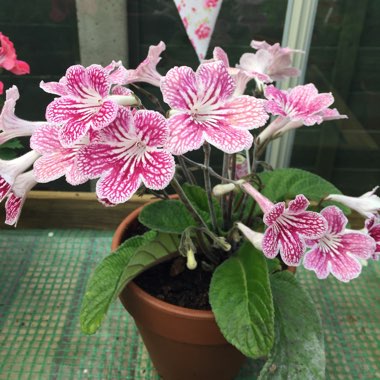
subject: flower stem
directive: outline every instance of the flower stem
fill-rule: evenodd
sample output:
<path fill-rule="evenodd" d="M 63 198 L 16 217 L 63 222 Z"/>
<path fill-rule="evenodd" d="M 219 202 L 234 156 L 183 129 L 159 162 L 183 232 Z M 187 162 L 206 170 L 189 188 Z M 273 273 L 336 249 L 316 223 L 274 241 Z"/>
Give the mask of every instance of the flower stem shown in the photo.
<path fill-rule="evenodd" d="M 194 177 L 190 171 L 188 169 L 186 165 L 186 163 L 183 157 L 182 156 L 178 156 L 178 160 L 183 173 L 188 183 L 194 185 L 196 184 L 195 181 Z"/>
<path fill-rule="evenodd" d="M 221 198 L 221 206 L 223 217 L 223 226 L 224 230 L 226 230 L 228 225 L 228 221 L 227 202 L 227 194 L 223 194 Z M 223 161 L 222 177 L 227 178 L 228 176 L 228 170 L 230 158 L 229 154 L 225 153 L 224 152 Z M 227 182 L 225 181 L 227 180 L 222 180 L 222 184 Z"/>
<path fill-rule="evenodd" d="M 197 224 L 206 229 L 208 229 L 207 225 L 197 211 L 193 206 L 179 183 L 175 177 L 171 180 L 171 184 L 174 189 L 178 195 L 180 199 L 184 204 L 193 217 Z"/>
<path fill-rule="evenodd" d="M 234 196 L 234 194 L 232 191 L 229 195 L 228 199 L 227 214 L 227 222 L 231 222 L 232 210 Z M 236 154 L 232 154 L 231 165 L 231 179 L 233 179 L 235 178 L 236 170 Z"/>
<path fill-rule="evenodd" d="M 210 158 L 211 148 L 208 142 L 205 142 L 203 146 L 204 154 L 204 168 L 203 170 L 204 174 L 204 178 L 205 188 L 207 196 L 208 204 L 210 212 L 211 221 L 213 229 L 216 233 L 218 233 L 218 229 L 214 205 L 212 199 L 212 193 L 210 174 L 209 170 L 210 166 Z"/>

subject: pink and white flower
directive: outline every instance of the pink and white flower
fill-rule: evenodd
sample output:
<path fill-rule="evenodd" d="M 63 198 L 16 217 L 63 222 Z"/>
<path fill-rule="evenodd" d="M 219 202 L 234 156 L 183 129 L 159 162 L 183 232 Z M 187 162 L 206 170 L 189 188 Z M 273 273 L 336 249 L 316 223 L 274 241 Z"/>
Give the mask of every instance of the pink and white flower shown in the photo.
<path fill-rule="evenodd" d="M 118 115 L 114 122 L 100 132 L 101 140 L 86 147 L 78 154 L 78 167 L 84 175 L 93 178 L 100 177 L 96 187 L 97 196 L 104 202 L 114 204 L 126 202 L 138 189 L 142 183 L 149 189 L 158 190 L 165 188 L 174 176 L 175 165 L 173 156 L 163 148 L 168 138 L 168 127 L 166 119 L 159 113 L 145 110 L 137 111 L 133 114 L 127 109 L 120 107 Z"/>
<path fill-rule="evenodd" d="M 268 227 L 265 232 L 262 243 L 262 250 L 267 258 L 275 258 L 279 252 L 284 263 L 291 266 L 298 266 L 306 249 L 305 239 L 315 239 L 321 237 L 326 231 L 326 221 L 323 216 L 315 212 L 306 211 L 310 203 L 304 195 L 297 195 L 295 199 L 289 202 L 288 208 L 285 208 L 285 202 L 281 202 L 274 204 L 260 193 L 250 184 L 245 183 L 241 186 L 246 192 L 254 198 L 264 213 L 263 221 Z M 249 235 L 246 235 L 249 240 Z"/>
<path fill-rule="evenodd" d="M 15 181 L 9 194 L 7 200 L 5 204 L 6 218 L 5 223 L 9 225 L 13 225 L 16 227 L 18 221 L 22 210 L 23 205 L 26 199 L 27 194 L 37 183 L 32 170 L 21 174 L 17 176 Z"/>
<path fill-rule="evenodd" d="M 39 127 L 47 123 L 45 122 L 32 122 L 28 121 L 18 118 L 15 114 L 15 107 L 16 103 L 19 98 L 19 92 L 17 86 L 12 86 L 10 89 L 6 90 L 6 99 L 3 106 L 0 116 L 0 145 L 11 139 L 18 137 L 27 136 L 31 136 L 34 131 Z"/>
<path fill-rule="evenodd" d="M 268 44 L 266 41 L 256 41 L 254 40 L 250 43 L 252 48 L 257 49 L 257 53 L 244 53 L 240 59 L 238 67 L 247 72 L 255 76 L 259 84 L 262 83 L 270 83 L 270 82 L 284 79 L 288 77 L 294 77 L 299 76 L 300 72 L 297 68 L 291 66 L 292 56 L 295 53 L 302 53 L 302 51 L 288 48 L 283 48 L 277 43 L 273 45 Z"/>
<path fill-rule="evenodd" d="M 206 141 L 227 153 L 234 153 L 251 147 L 253 139 L 248 129 L 257 128 L 265 124 L 268 116 L 264 108 L 265 100 L 247 96 L 232 97 L 235 89 L 234 81 L 221 61 L 201 64 L 195 73 L 191 68 L 185 66 L 172 68 L 161 82 L 161 90 L 165 101 L 173 110 L 174 115 L 169 118 L 170 138 L 168 142 L 168 148 L 173 154 L 180 155 L 192 150 L 198 149 Z"/>
<path fill-rule="evenodd" d="M 380 198 L 374 193 L 378 190 L 379 186 L 377 186 L 370 191 L 358 197 L 352 197 L 339 194 L 330 194 L 324 199 L 338 202 L 356 211 L 360 214 L 367 218 L 378 215 L 380 212 Z"/>
<path fill-rule="evenodd" d="M 375 241 L 369 236 L 360 232 L 345 232 L 345 227 L 348 221 L 342 211 L 338 208 L 334 206 L 328 206 L 320 212 L 327 221 L 327 231 L 322 237 L 307 240 L 306 243 L 311 249 L 306 254 L 304 258 L 303 264 L 306 269 L 313 270 L 319 279 L 325 279 L 330 273 L 340 281 L 347 282 L 359 276 L 361 272 L 361 264 L 359 259 L 368 259 L 375 253 Z"/>
<path fill-rule="evenodd" d="M 376 244 L 375 251 L 373 255 L 372 254 L 372 259 L 376 260 L 380 260 L 380 217 L 377 217 L 373 216 L 366 220 L 365 225 L 368 235 L 372 237 L 375 240 Z"/>
<path fill-rule="evenodd" d="M 289 90 L 281 90 L 271 85 L 265 88 L 265 96 L 268 100 L 266 107 L 267 112 L 287 118 L 290 121 L 299 121 L 308 126 L 322 123 L 324 119 L 323 116 L 329 106 L 334 102 L 334 98 L 331 93 L 323 93 L 319 94 L 317 88 L 312 84 L 303 85 L 297 86 Z"/>
<path fill-rule="evenodd" d="M 113 84 L 118 85 L 122 85 L 127 84 L 127 78 L 128 74 L 127 69 L 123 66 L 122 61 L 113 61 L 103 69 L 107 70 L 106 71 L 109 77 L 109 81 Z"/>
<path fill-rule="evenodd" d="M 165 43 L 161 41 L 157 46 L 153 45 L 149 47 L 148 55 L 143 62 L 140 63 L 136 69 L 131 70 L 127 70 L 127 75 L 126 84 L 138 82 L 145 82 L 153 85 L 159 87 L 162 78 L 163 78 L 161 74 L 157 71 L 156 67 L 161 59 L 160 55 L 166 48 Z"/>
<path fill-rule="evenodd" d="M 61 143 L 59 138 L 60 126 L 56 125 L 48 124 L 37 129 L 31 138 L 30 143 L 31 148 L 42 155 L 34 164 L 34 175 L 38 182 L 45 183 L 55 180 L 65 175 L 68 183 L 75 186 L 83 183 L 89 180 L 78 169 L 76 163 L 77 156 L 80 150 L 84 148 L 89 142 L 88 136 L 83 138 L 70 147 L 64 147 Z"/>
<path fill-rule="evenodd" d="M 22 156 L 8 161 L 0 160 L 0 202 L 7 196 L 11 189 L 14 183 L 17 176 L 18 176 L 31 166 L 35 160 L 39 157 L 38 153 L 31 151 Z"/>
<path fill-rule="evenodd" d="M 60 140 L 63 146 L 69 147 L 86 135 L 90 131 L 96 131 L 101 129 L 110 124 L 116 117 L 118 109 L 118 104 L 127 105 L 133 105 L 136 101 L 135 96 L 110 95 L 111 83 L 107 70 L 98 65 L 92 65 L 86 68 L 80 65 L 70 66 L 66 73 L 66 76 L 57 83 L 42 83 L 41 87 L 49 92 L 54 92 L 61 96 L 48 105 L 46 112 L 46 118 L 50 123 L 63 125 L 60 131 Z"/>

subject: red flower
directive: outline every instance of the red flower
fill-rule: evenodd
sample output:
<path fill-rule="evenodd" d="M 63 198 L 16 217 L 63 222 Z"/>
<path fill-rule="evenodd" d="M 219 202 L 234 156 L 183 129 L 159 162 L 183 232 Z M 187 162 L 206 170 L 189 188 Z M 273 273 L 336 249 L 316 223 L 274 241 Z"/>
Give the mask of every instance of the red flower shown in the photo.
<path fill-rule="evenodd" d="M 211 29 L 206 23 L 202 23 L 195 31 L 195 33 L 199 39 L 203 39 L 207 38 L 210 34 L 211 33 Z"/>

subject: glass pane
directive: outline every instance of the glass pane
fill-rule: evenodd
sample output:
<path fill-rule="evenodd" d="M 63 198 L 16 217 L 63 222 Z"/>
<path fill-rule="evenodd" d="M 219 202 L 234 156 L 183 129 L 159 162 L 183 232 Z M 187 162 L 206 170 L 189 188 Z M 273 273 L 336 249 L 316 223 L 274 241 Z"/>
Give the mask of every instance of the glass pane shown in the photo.
<path fill-rule="evenodd" d="M 378 22 L 380 15 L 380 2 L 376 0 L 361 1 L 351 0 L 320 0 L 317 13 L 305 83 L 314 82 L 320 92 L 332 92 L 335 98 L 334 106 L 343 114 L 347 114 L 350 119 L 326 122 L 319 126 L 305 127 L 297 130 L 292 158 L 291 166 L 304 168 L 312 171 L 331 181 L 347 195 L 359 195 L 380 184 L 380 128 L 380 74 L 380 36 Z"/>

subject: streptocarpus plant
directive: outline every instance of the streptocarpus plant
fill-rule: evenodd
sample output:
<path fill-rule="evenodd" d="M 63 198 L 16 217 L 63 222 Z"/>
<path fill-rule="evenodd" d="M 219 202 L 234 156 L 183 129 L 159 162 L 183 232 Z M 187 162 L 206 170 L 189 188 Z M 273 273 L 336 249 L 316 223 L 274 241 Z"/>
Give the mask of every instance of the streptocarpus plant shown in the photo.
<path fill-rule="evenodd" d="M 16 225 L 27 193 L 37 182 L 48 182 L 64 176 L 70 184 L 77 185 L 97 178 L 96 192 L 100 202 L 109 207 L 127 201 L 135 194 L 145 192 L 162 200 L 145 206 L 138 221 L 149 230 L 141 236 L 128 239 L 116 251 L 99 264 L 89 281 L 84 297 L 80 318 L 82 331 L 91 334 L 97 331 L 110 305 L 129 281 L 157 261 L 177 252 L 189 269 L 212 272 L 209 288 L 209 305 L 225 338 L 247 356 L 255 358 L 267 357 L 268 361 L 261 371 L 260 379 L 271 379 L 272 363 L 276 364 L 278 378 L 307 379 L 324 378 L 323 340 L 319 318 L 310 297 L 301 289 L 294 276 L 283 269 L 302 265 L 322 279 L 330 274 L 346 283 L 360 275 L 362 261 L 379 258 L 379 221 L 380 200 L 373 191 L 358 198 L 343 196 L 334 185 L 315 175 L 298 169 L 273 169 L 260 159 L 268 143 L 289 130 L 305 125 L 309 128 L 326 120 L 346 118 L 330 107 L 334 100 L 332 94 L 319 93 L 313 84 L 300 85 L 286 91 L 278 90 L 272 81 L 299 74 L 291 64 L 291 55 L 300 52 L 263 42 L 252 41 L 256 53 L 243 55 L 237 67 L 231 67 L 226 53 L 220 47 L 214 50 L 213 58 L 200 64 L 196 71 L 186 66 L 171 68 L 164 76 L 156 70 L 165 43 L 151 47 L 147 58 L 134 70 L 126 70 L 119 61 L 104 67 L 95 64 L 86 68 L 79 65 L 70 67 L 59 82 L 41 83 L 41 88 L 58 96 L 46 108 L 46 121 L 32 123 L 19 119 L 14 113 L 18 92 L 16 87 L 7 90 L 5 103 L 0 117 L 2 142 L 18 136 L 31 135 L 31 152 L 12 161 L 0 161 L 0 200 L 6 199 L 7 224 Z M 346 230 L 349 208 L 359 211 L 366 218 L 364 231 Z M 134 82 L 146 82 L 160 88 L 162 99 L 158 99 L 140 87 L 134 86 Z M 151 97 L 158 110 L 147 110 L 138 97 L 138 90 Z M 216 150 L 223 156 L 222 170 L 218 171 L 210 166 L 210 157 Z M 188 157 L 188 152 L 202 148 L 204 161 L 198 162 Z M 247 83 L 252 80 L 256 82 L 255 96 L 244 94 Z M 179 196 L 173 200 L 167 195 L 174 192 Z M 282 355 L 291 348 L 292 356 Z M 287 333 L 279 333 L 288 325 Z"/>

